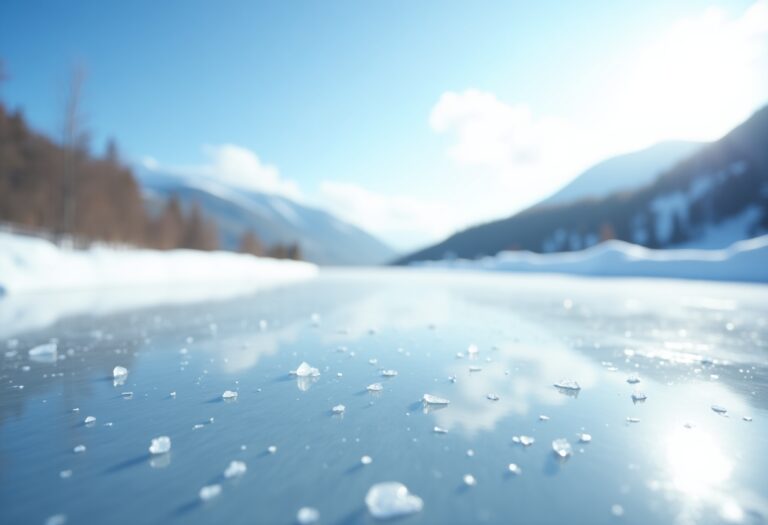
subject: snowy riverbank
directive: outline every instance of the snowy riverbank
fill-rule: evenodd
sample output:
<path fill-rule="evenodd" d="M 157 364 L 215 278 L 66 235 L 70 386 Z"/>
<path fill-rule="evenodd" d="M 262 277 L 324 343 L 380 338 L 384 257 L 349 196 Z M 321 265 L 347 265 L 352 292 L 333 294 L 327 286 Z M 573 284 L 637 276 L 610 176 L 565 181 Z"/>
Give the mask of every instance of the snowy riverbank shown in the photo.
<path fill-rule="evenodd" d="M 61 248 L 44 239 L 0 232 L 0 295 L 23 292 L 102 289 L 159 286 L 234 284 L 249 289 L 275 285 L 313 277 L 318 273 L 317 267 L 311 263 L 263 258 L 228 252 L 204 252 L 188 250 L 162 251 L 100 247 L 83 250 Z"/>
<path fill-rule="evenodd" d="M 446 260 L 415 263 L 416 267 L 521 272 L 558 273 L 589 276 L 658 277 L 709 280 L 758 282 L 768 282 L 768 235 L 735 243 L 727 248 L 718 250 L 684 249 L 655 250 L 620 241 L 609 241 L 582 251 L 546 254 L 539 254 L 528 252 L 503 252 L 495 256 L 474 260 Z"/>

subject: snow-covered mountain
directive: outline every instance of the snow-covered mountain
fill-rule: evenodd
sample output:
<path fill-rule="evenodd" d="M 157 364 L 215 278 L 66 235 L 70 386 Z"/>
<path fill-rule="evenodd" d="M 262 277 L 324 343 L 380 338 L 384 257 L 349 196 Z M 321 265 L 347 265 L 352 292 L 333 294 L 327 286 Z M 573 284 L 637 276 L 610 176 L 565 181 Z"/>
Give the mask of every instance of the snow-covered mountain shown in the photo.
<path fill-rule="evenodd" d="M 469 258 L 492 255 L 507 250 L 526 250 L 534 252 L 552 252 L 580 250 L 595 245 L 602 240 L 617 239 L 652 248 L 698 247 L 723 248 L 737 241 L 760 235 L 768 231 L 768 107 L 765 107 L 719 140 L 696 149 L 690 156 L 676 162 L 648 184 L 632 191 L 620 191 L 601 198 L 586 198 L 561 204 L 537 205 L 511 217 L 476 226 L 455 234 L 442 242 L 401 259 L 400 263 L 456 257 Z"/>
<path fill-rule="evenodd" d="M 138 168 L 136 173 L 149 209 L 158 210 L 170 196 L 176 196 L 184 207 L 196 202 L 203 212 L 217 227 L 222 248 L 236 250 L 244 233 L 250 230 L 266 245 L 299 243 L 303 259 L 322 265 L 377 264 L 388 262 L 396 253 L 389 247 L 361 229 L 343 221 L 322 210 L 303 205 L 285 197 L 235 188 L 211 179 L 156 172 L 143 168 Z"/>
<path fill-rule="evenodd" d="M 562 204 L 585 198 L 601 198 L 616 192 L 634 190 L 650 183 L 663 172 L 704 145 L 704 143 L 680 141 L 664 141 L 638 151 L 610 158 L 599 163 L 585 171 L 551 196 L 540 202 L 538 206 Z"/>

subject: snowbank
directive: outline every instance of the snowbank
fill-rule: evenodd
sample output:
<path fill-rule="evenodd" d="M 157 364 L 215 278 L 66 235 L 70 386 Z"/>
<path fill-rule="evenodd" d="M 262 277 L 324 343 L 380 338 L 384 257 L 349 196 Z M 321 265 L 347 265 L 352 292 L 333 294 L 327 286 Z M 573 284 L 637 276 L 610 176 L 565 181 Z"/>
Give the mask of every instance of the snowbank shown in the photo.
<path fill-rule="evenodd" d="M 420 262 L 413 265 L 424 267 L 519 272 L 543 272 L 593 276 L 633 276 L 757 282 L 768 282 L 768 235 L 735 243 L 724 250 L 680 249 L 654 250 L 621 241 L 608 241 L 583 251 L 546 254 L 537 254 L 530 252 L 503 252 L 495 256 L 474 260 L 451 260 Z"/>
<path fill-rule="evenodd" d="M 228 252 L 204 252 L 188 250 L 161 251 L 96 247 L 86 250 L 61 249 L 49 241 L 38 238 L 0 232 L 0 295 L 22 292 L 142 287 L 217 284 L 240 287 L 246 290 L 309 278 L 317 274 L 318 268 L 310 263 L 262 258 Z"/>

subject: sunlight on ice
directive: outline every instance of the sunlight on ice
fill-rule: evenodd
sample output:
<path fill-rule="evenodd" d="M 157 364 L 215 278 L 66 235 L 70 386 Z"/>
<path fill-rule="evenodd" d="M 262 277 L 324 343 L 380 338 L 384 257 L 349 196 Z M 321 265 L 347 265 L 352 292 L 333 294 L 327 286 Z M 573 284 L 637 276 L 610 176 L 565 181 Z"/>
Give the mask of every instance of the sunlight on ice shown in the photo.
<path fill-rule="evenodd" d="M 700 495 L 712 488 L 723 483 L 730 477 L 733 467 L 732 463 L 723 453 L 717 442 L 708 434 L 698 429 L 677 429 L 666 439 L 666 457 L 670 477 L 675 488 L 689 495 Z"/>
<path fill-rule="evenodd" d="M 389 519 L 421 511 L 423 507 L 423 500 L 419 497 L 410 493 L 407 487 L 401 483 L 397 482 L 382 482 L 371 486 L 365 497 L 365 503 L 370 513 L 374 518 L 381 519 Z"/>

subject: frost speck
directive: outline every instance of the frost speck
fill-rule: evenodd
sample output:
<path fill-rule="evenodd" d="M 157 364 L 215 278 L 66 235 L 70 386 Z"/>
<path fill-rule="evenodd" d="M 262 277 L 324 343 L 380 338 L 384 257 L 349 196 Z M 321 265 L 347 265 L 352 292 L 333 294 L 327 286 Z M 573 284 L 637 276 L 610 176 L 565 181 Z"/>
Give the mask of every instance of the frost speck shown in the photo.
<path fill-rule="evenodd" d="M 201 488 L 199 492 L 199 496 L 201 500 L 205 502 L 210 500 L 220 495 L 222 491 L 222 488 L 220 484 L 214 484 L 210 485 L 207 485 Z"/>
<path fill-rule="evenodd" d="M 320 514 L 318 510 L 314 508 L 310 507 L 302 507 L 297 513 L 296 519 L 299 525 L 310 525 L 318 522 Z"/>
<path fill-rule="evenodd" d="M 522 474 L 522 470 L 518 465 L 514 463 L 510 463 L 508 466 L 508 471 L 512 474 L 516 475 L 520 475 Z"/>
<path fill-rule="evenodd" d="M 124 378 L 128 375 L 128 371 L 127 368 L 120 366 L 115 366 L 113 369 L 113 378 L 116 379 Z"/>
<path fill-rule="evenodd" d="M 472 474 L 467 474 L 463 476 L 463 481 L 465 485 L 469 487 L 474 486 L 475 486 L 477 482 L 475 478 Z"/>
<path fill-rule="evenodd" d="M 552 445 L 553 450 L 558 457 L 564 458 L 569 456 L 572 452 L 572 448 L 569 442 L 564 437 L 559 439 L 553 440 Z"/>
<path fill-rule="evenodd" d="M 271 454 L 275 454 L 277 451 L 277 447 L 274 445 L 270 445 L 267 449 L 268 453 Z"/>
<path fill-rule="evenodd" d="M 74 447 L 73 450 L 74 453 L 84 453 L 86 450 L 86 446 L 81 444 Z"/>
<path fill-rule="evenodd" d="M 149 449 L 150 454 L 163 454 L 169 452 L 171 448 L 171 442 L 170 437 L 166 436 L 160 436 L 152 439 L 148 451 Z"/>
<path fill-rule="evenodd" d="M 407 487 L 401 483 L 397 482 L 382 482 L 372 486 L 367 493 L 365 499 L 366 506 L 373 517 L 379 519 L 388 519 L 415 513 L 421 511 L 423 507 L 423 500 L 419 497 L 410 493 Z"/>
<path fill-rule="evenodd" d="M 362 465 L 367 465 L 371 464 L 373 460 L 372 459 L 370 456 L 366 455 L 365 455 L 361 457 L 360 461 Z"/>
<path fill-rule="evenodd" d="M 374 383 L 367 386 L 366 389 L 371 392 L 379 392 L 383 390 L 383 385 L 380 383 Z"/>
<path fill-rule="evenodd" d="M 556 388 L 564 390 L 577 391 L 581 389 L 581 388 L 578 382 L 574 380 L 565 379 L 553 384 Z"/>
<path fill-rule="evenodd" d="M 225 478 L 231 478 L 241 476 L 247 471 L 247 467 L 244 462 L 235 460 L 230 462 L 229 466 L 225 469 L 224 474 Z"/>
<path fill-rule="evenodd" d="M 319 370 L 310 366 L 307 362 L 302 362 L 295 371 L 291 372 L 294 375 L 301 377 L 316 377 L 320 375 Z"/>
<path fill-rule="evenodd" d="M 344 413 L 346 409 L 345 405 L 341 404 L 335 406 L 331 409 L 333 414 L 342 414 Z"/>
<path fill-rule="evenodd" d="M 229 390 L 225 390 L 222 395 L 222 399 L 227 400 L 232 400 L 237 399 L 238 395 L 238 392 Z"/>
<path fill-rule="evenodd" d="M 430 394 L 424 394 L 422 399 L 424 403 L 434 405 L 447 405 L 451 402 L 449 400 Z"/>

